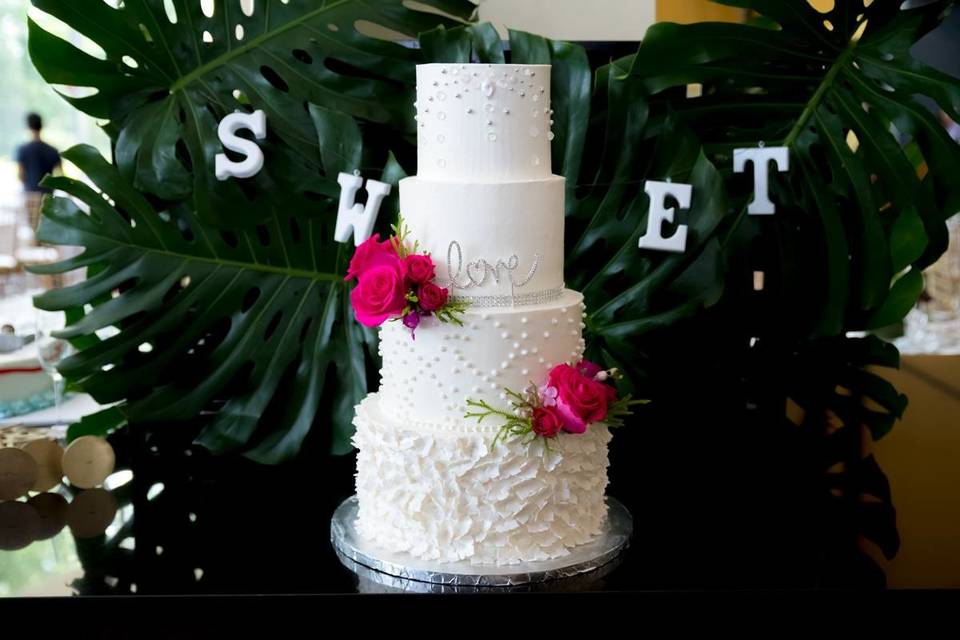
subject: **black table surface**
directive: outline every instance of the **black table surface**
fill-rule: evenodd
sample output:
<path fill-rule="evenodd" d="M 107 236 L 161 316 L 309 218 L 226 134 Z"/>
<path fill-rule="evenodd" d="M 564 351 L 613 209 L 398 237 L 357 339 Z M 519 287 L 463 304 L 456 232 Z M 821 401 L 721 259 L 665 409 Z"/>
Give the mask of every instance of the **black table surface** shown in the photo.
<path fill-rule="evenodd" d="M 327 455 L 323 443 L 310 443 L 298 460 L 281 466 L 262 466 L 238 456 L 214 456 L 191 444 L 194 431 L 187 427 L 126 430 L 110 437 L 118 456 L 117 470 L 107 483 L 118 509 L 111 525 L 100 535 L 79 539 L 61 522 L 29 545 L 6 539 L 0 552 L 0 595 L 11 597 L 42 596 L 111 596 L 297 594 L 348 594 L 371 590 L 339 561 L 330 541 L 330 519 L 337 506 L 353 493 L 355 457 Z M 634 517 L 634 539 L 615 569 L 598 579 L 540 586 L 551 591 L 648 591 L 883 587 L 883 575 L 859 549 L 856 538 L 834 512 L 822 482 L 804 462 L 795 431 L 746 414 L 735 417 L 652 419 L 618 429 L 612 442 L 609 493 L 625 504 Z M 62 486 L 56 490 L 73 502 L 81 492 Z"/>

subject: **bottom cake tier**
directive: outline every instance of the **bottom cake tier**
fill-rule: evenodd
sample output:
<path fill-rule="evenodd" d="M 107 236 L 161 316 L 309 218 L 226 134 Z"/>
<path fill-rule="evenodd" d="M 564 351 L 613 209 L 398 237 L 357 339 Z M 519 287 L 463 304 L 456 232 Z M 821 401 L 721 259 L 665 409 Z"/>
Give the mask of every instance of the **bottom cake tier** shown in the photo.
<path fill-rule="evenodd" d="M 358 448 L 356 483 L 359 506 L 357 530 L 363 538 L 391 552 L 404 552 L 426 561 L 505 565 L 554 559 L 568 555 L 571 549 L 592 540 L 601 532 L 607 513 L 605 500 L 610 432 L 604 425 L 594 425 L 583 435 L 562 434 L 545 447 L 541 438 L 529 445 L 518 438 L 492 446 L 497 428 L 464 422 L 461 429 L 412 427 L 397 423 L 377 393 L 370 394 L 356 408 L 354 445 Z"/>

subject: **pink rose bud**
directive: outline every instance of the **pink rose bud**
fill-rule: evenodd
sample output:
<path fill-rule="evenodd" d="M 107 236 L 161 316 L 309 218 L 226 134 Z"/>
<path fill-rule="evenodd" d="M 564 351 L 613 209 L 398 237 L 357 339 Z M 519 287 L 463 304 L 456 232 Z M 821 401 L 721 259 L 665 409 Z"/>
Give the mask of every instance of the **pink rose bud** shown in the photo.
<path fill-rule="evenodd" d="M 402 321 L 405 327 L 411 330 L 411 335 L 415 340 L 415 330 L 419 325 L 421 319 L 419 313 L 415 312 L 411 312 L 404 316 L 403 317 Z"/>
<path fill-rule="evenodd" d="M 448 290 L 428 282 L 420 286 L 417 293 L 420 307 L 427 311 L 435 311 L 440 309 L 447 303 L 448 297 Z"/>
<path fill-rule="evenodd" d="M 549 438 L 557 436 L 564 426 L 564 420 L 562 416 L 555 407 L 538 407 L 533 410 L 532 418 L 532 426 L 533 430 L 537 435 Z"/>
<path fill-rule="evenodd" d="M 404 260 L 404 266 L 407 278 L 412 284 L 421 285 L 431 281 L 435 278 L 435 266 L 429 255 L 415 255 L 408 255 Z"/>

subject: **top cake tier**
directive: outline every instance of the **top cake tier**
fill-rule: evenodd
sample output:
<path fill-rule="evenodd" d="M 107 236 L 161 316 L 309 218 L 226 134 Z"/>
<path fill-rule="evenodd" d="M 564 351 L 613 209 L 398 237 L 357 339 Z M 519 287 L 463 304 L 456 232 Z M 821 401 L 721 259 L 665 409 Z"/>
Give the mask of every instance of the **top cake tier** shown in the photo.
<path fill-rule="evenodd" d="M 479 182 L 515 181 L 541 179 L 551 175 L 551 146 L 550 65 L 476 64 L 426 64 L 417 66 L 418 172 L 418 177 L 438 180 L 467 180 Z"/>

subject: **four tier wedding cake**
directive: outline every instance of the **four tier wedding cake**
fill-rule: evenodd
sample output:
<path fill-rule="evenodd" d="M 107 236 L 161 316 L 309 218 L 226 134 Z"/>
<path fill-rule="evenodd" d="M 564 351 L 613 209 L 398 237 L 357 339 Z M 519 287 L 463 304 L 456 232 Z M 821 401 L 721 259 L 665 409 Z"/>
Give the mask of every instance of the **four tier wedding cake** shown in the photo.
<path fill-rule="evenodd" d="M 407 235 L 435 264 L 436 285 L 461 312 L 440 323 L 428 312 L 403 316 L 403 322 L 384 322 L 380 333 L 381 385 L 356 407 L 358 533 L 380 547 L 428 561 L 509 564 L 558 558 L 596 537 L 605 522 L 609 429 L 602 421 L 556 438 L 504 438 L 502 425 L 465 416 L 478 406 L 502 409 L 506 420 L 512 411 L 527 420 L 537 408 L 517 406 L 518 392 L 546 383 L 565 362 L 564 371 L 573 371 L 583 356 L 583 297 L 564 287 L 564 178 L 551 175 L 550 65 L 427 64 L 417 67 L 418 175 L 400 182 L 400 204 Z M 408 307 L 439 308 L 431 290 L 406 297 Z M 550 409 L 543 407 L 544 426 L 534 426 L 534 436 L 552 428 Z M 556 388 L 545 404 L 555 404 Z"/>

